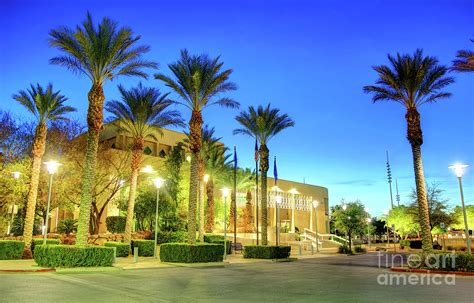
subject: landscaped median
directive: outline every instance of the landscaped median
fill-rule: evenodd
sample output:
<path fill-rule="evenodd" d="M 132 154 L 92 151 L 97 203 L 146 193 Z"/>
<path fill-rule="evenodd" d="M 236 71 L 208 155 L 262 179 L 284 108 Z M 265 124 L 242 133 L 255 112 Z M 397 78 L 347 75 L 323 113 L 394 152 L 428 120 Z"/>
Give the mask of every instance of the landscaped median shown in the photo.
<path fill-rule="evenodd" d="M 243 254 L 244 258 L 267 259 L 285 259 L 289 258 L 290 254 L 291 248 L 290 246 L 258 246 L 252 245 L 250 246 L 248 245 L 244 247 Z"/>
<path fill-rule="evenodd" d="M 224 246 L 220 244 L 202 243 L 198 244 L 176 243 L 168 243 L 160 245 L 160 258 L 161 262 L 182 263 L 198 263 L 219 262 L 223 262 Z"/>
<path fill-rule="evenodd" d="M 474 276 L 474 255 L 470 255 L 463 253 L 456 253 L 444 253 L 422 254 L 412 254 L 408 256 L 407 263 L 408 267 L 392 267 L 391 271 L 402 272 L 427 273 L 436 274 L 453 274 Z"/>
<path fill-rule="evenodd" d="M 114 250 L 112 247 L 94 246 L 80 246 L 58 245 L 40 245 L 35 248 L 34 257 L 35 262 L 40 266 L 45 267 L 97 267 L 112 266 L 114 259 Z"/>

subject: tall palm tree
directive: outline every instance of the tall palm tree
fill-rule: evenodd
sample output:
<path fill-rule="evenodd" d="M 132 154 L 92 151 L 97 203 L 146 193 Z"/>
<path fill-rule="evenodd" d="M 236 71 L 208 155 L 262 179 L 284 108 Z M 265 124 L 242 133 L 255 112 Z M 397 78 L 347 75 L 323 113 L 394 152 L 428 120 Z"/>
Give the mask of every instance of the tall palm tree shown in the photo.
<path fill-rule="evenodd" d="M 162 134 L 161 128 L 168 126 L 184 125 L 179 112 L 167 108 L 173 103 L 167 99 L 168 94 L 161 94 L 159 90 L 154 88 L 143 87 L 141 83 L 137 87 L 127 90 L 121 85 L 117 86 L 122 97 L 120 101 L 113 100 L 106 103 L 106 110 L 111 113 L 116 120 L 119 130 L 130 136 L 132 141 L 131 146 L 132 153 L 131 168 L 131 175 L 129 195 L 124 240 L 128 244 L 131 240 L 131 236 L 138 176 L 146 138 L 151 137 L 156 140 L 155 133 Z"/>
<path fill-rule="evenodd" d="M 232 166 L 231 154 L 227 154 L 228 148 L 222 145 L 215 145 L 215 148 L 211 149 L 206 155 L 205 166 L 206 173 L 209 175 L 209 179 L 206 185 L 206 195 L 207 199 L 206 212 L 206 223 L 205 228 L 206 232 L 211 232 L 214 230 L 215 216 L 214 212 L 215 204 L 215 196 L 214 198 L 215 186 L 217 184 L 224 184 L 227 172 L 231 170 Z"/>
<path fill-rule="evenodd" d="M 88 101 L 89 105 L 87 117 L 88 131 L 85 164 L 83 170 L 83 177 L 76 245 L 87 245 L 88 237 L 90 213 L 92 198 L 92 192 L 97 160 L 97 153 L 100 133 L 103 123 L 103 109 L 105 97 L 103 90 L 104 83 L 108 80 L 112 80 L 119 76 L 135 76 L 147 78 L 147 74 L 143 72 L 143 68 L 156 68 L 158 64 L 142 59 L 142 55 L 150 50 L 149 46 L 136 45 L 141 36 L 134 36 L 132 30 L 127 27 L 118 28 L 117 23 L 108 18 L 103 18 L 98 26 L 94 25 L 91 15 L 87 13 L 86 19 L 74 29 L 63 27 L 50 31 L 50 45 L 60 50 L 65 54 L 51 59 L 49 63 L 63 66 L 77 74 L 84 75 L 91 80 L 92 86 L 88 94 Z"/>
<path fill-rule="evenodd" d="M 455 79 L 446 76 L 448 68 L 438 64 L 438 60 L 434 57 L 424 56 L 421 49 L 417 49 L 413 55 L 406 54 L 393 56 L 388 55 L 391 66 L 382 65 L 373 67 L 379 77 L 374 86 L 364 86 L 364 92 L 373 94 L 372 98 L 374 102 L 383 101 L 391 101 L 399 103 L 405 107 L 407 111 L 405 116 L 407 123 L 407 137 L 412 149 L 418 206 L 419 210 L 419 217 L 422 239 L 422 247 L 425 252 L 432 251 L 432 238 L 431 240 L 428 206 L 422 160 L 421 147 L 423 143 L 423 137 L 420 122 L 420 116 L 418 109 L 421 105 L 426 104 L 433 103 L 441 99 L 451 96 L 451 94 L 441 91 L 447 86 L 453 83 Z"/>
<path fill-rule="evenodd" d="M 229 77 L 232 72 L 232 69 L 222 70 L 223 62 L 220 62 L 220 57 L 212 59 L 205 55 L 190 55 L 187 50 L 182 50 L 180 59 L 176 62 L 168 65 L 175 78 L 175 80 L 163 74 L 156 74 L 155 78 L 161 80 L 179 96 L 179 99 L 173 102 L 184 106 L 191 111 L 191 117 L 189 122 L 189 126 L 191 158 L 189 200 L 188 219 L 188 242 L 194 244 L 196 240 L 196 207 L 198 194 L 199 172 L 199 164 L 200 152 L 202 144 L 202 128 L 203 122 L 202 111 L 209 106 L 218 105 L 233 108 L 239 107 L 239 103 L 227 97 L 218 97 L 220 94 L 231 91 L 236 89 L 236 85 L 229 81 Z"/>
<path fill-rule="evenodd" d="M 267 198 L 267 174 L 269 167 L 269 150 L 267 145 L 271 139 L 283 130 L 290 127 L 294 126 L 294 121 L 286 114 L 281 114 L 279 109 L 270 107 L 270 103 L 266 107 L 260 106 L 256 109 L 252 106 L 249 107 L 247 111 L 243 111 L 235 118 L 242 128 L 234 130 L 234 134 L 243 134 L 258 139 L 260 146 L 259 150 L 260 162 L 261 184 L 261 201 L 262 223 L 263 228 L 261 233 L 263 246 L 268 244 L 267 226 L 268 222 Z"/>
<path fill-rule="evenodd" d="M 474 51 L 468 50 L 459 50 L 456 55 L 457 59 L 453 60 L 453 65 L 452 69 L 455 71 L 462 72 L 474 72 Z M 470 41 L 474 43 L 474 39 Z"/>
<path fill-rule="evenodd" d="M 37 124 L 35 131 L 32 153 L 33 158 L 31 172 L 31 178 L 29 186 L 23 236 L 25 244 L 24 255 L 27 258 L 31 258 L 31 246 L 34 224 L 37 195 L 42 158 L 45 152 L 46 139 L 48 126 L 49 122 L 57 120 L 65 120 L 65 114 L 76 110 L 72 107 L 63 105 L 68 99 L 58 91 L 54 92 L 52 84 L 49 84 L 45 89 L 38 84 L 35 86 L 31 85 L 27 91 L 21 90 L 12 97 L 27 109 L 31 113 L 35 116 Z"/>

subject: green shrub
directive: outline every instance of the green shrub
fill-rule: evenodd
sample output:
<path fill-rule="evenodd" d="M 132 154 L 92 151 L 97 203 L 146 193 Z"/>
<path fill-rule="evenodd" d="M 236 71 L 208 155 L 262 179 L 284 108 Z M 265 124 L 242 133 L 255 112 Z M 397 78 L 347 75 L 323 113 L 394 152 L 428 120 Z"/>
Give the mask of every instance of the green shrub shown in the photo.
<path fill-rule="evenodd" d="M 130 252 L 130 244 L 118 242 L 107 242 L 103 245 L 106 247 L 115 247 L 116 249 L 116 257 L 128 257 Z"/>
<path fill-rule="evenodd" d="M 112 266 L 114 256 L 114 252 L 111 247 L 95 246 L 80 246 L 58 245 L 40 245 L 35 248 L 34 259 L 39 266 L 48 267 L 81 267 L 104 266 Z"/>
<path fill-rule="evenodd" d="M 408 240 L 400 240 L 399 243 L 401 248 L 403 249 L 405 247 L 410 247 L 410 241 Z"/>
<path fill-rule="evenodd" d="M 420 240 L 410 240 L 409 243 L 409 247 L 412 249 L 421 249 L 422 247 L 422 241 Z"/>
<path fill-rule="evenodd" d="M 126 217 L 116 216 L 110 216 L 106 218 L 106 226 L 108 231 L 115 234 L 118 233 L 123 233 L 125 230 L 126 221 Z"/>
<path fill-rule="evenodd" d="M 75 231 L 77 231 L 77 220 L 71 219 L 64 219 L 59 225 L 57 229 L 59 233 L 69 235 Z"/>
<path fill-rule="evenodd" d="M 360 246 L 356 246 L 354 249 L 355 253 L 366 253 L 367 251 L 366 249 Z"/>
<path fill-rule="evenodd" d="M 252 245 L 250 246 L 245 246 L 243 252 L 243 258 L 269 259 L 276 259 L 287 258 L 290 256 L 291 246 L 256 246 Z"/>
<path fill-rule="evenodd" d="M 224 236 L 220 235 L 209 234 L 205 234 L 204 237 L 204 242 L 206 243 L 219 244 L 224 245 Z M 226 242 L 226 246 L 227 254 L 231 254 L 232 253 L 232 249 L 231 246 L 232 242 L 228 240 Z"/>
<path fill-rule="evenodd" d="M 157 238 L 158 244 L 171 243 L 177 243 L 186 242 L 187 240 L 187 232 L 183 231 L 159 231 L 158 234 Z"/>
<path fill-rule="evenodd" d="M 194 245 L 185 243 L 168 243 L 160 246 L 160 260 L 163 262 L 193 263 L 218 262 L 222 262 L 223 258 L 224 249 L 223 245 L 218 244 L 204 243 Z"/>
<path fill-rule="evenodd" d="M 10 240 L 0 240 L 0 260 L 6 260 L 21 259 L 22 257 L 23 252 L 24 248 L 24 242 L 22 241 Z"/>
<path fill-rule="evenodd" d="M 138 255 L 143 257 L 154 256 L 154 249 L 155 245 L 154 244 L 154 240 L 132 240 L 131 245 L 132 254 L 133 254 L 134 248 L 138 246 Z"/>
<path fill-rule="evenodd" d="M 338 251 L 338 253 L 343 254 L 352 254 L 352 252 L 349 248 L 349 246 L 345 245 L 341 245 L 343 246 L 339 246 Z"/>
<path fill-rule="evenodd" d="M 34 253 L 35 247 L 43 244 L 43 239 L 41 238 L 34 238 L 36 239 L 32 239 L 31 245 L 31 249 L 32 253 Z M 59 239 L 46 239 L 46 244 L 49 245 L 57 245 L 61 244 L 61 243 Z"/>
<path fill-rule="evenodd" d="M 410 258 L 410 262 L 408 262 L 408 266 L 412 268 L 419 268 L 435 270 L 452 271 L 474 272 L 474 255 L 470 255 L 463 253 L 433 253 L 428 255 L 418 254 L 420 258 Z"/>

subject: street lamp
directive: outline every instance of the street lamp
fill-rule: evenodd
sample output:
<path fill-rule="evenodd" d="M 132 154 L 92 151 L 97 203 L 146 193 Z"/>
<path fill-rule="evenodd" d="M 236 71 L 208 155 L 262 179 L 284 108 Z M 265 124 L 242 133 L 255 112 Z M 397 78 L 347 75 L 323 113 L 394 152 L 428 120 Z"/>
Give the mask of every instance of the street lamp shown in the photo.
<path fill-rule="evenodd" d="M 155 172 L 153 168 L 149 165 L 148 165 L 144 167 L 143 167 L 141 171 L 141 172 L 149 174 L 153 174 Z"/>
<path fill-rule="evenodd" d="M 227 249 L 226 244 L 226 230 L 227 228 L 226 223 L 227 219 L 226 212 L 226 208 L 227 198 L 229 194 L 229 189 L 225 187 L 221 189 L 223 197 L 224 197 L 224 253 L 223 260 L 226 260 Z"/>
<path fill-rule="evenodd" d="M 318 254 L 319 252 L 319 235 L 318 230 L 317 213 L 317 207 L 319 206 L 319 202 L 315 200 L 312 203 L 312 205 L 314 209 L 315 226 L 316 240 L 316 250 Z"/>
<path fill-rule="evenodd" d="M 276 225 L 276 246 L 280 245 L 279 244 L 280 226 L 280 220 L 279 205 L 280 205 L 282 201 L 282 197 L 279 195 L 278 194 L 275 198 L 275 202 L 276 222 L 275 221 Z"/>
<path fill-rule="evenodd" d="M 157 256 L 157 246 L 158 226 L 158 219 L 159 199 L 159 192 L 161 187 L 164 182 L 163 178 L 157 177 L 153 179 L 153 182 L 157 190 L 156 197 L 156 202 L 155 221 L 155 225 L 154 250 L 154 257 L 156 260 Z"/>
<path fill-rule="evenodd" d="M 199 182 L 199 203 L 198 208 L 199 214 L 198 212 L 199 224 L 199 229 L 198 233 L 199 235 L 199 240 L 204 243 L 204 235 L 205 231 L 204 226 L 205 215 L 204 212 L 205 209 L 204 204 L 204 194 L 206 185 L 210 178 L 208 174 L 203 175 L 203 182 Z"/>
<path fill-rule="evenodd" d="M 462 206 L 464 220 L 465 230 L 466 239 L 468 254 L 471 254 L 471 243 L 470 239 L 469 230 L 465 205 L 464 200 L 462 181 L 462 178 L 464 174 L 464 169 L 468 167 L 468 165 L 462 164 L 456 164 L 448 167 L 451 169 L 454 169 L 455 173 L 458 178 L 459 185 L 460 189 L 460 193 Z"/>
<path fill-rule="evenodd" d="M 53 160 L 44 163 L 46 166 L 47 170 L 50 175 L 49 185 L 48 194 L 47 207 L 45 223 L 44 229 L 43 240 L 43 245 L 46 245 L 48 227 L 49 215 L 51 199 L 52 186 L 53 180 L 53 176 L 57 171 L 58 168 L 61 164 Z"/>

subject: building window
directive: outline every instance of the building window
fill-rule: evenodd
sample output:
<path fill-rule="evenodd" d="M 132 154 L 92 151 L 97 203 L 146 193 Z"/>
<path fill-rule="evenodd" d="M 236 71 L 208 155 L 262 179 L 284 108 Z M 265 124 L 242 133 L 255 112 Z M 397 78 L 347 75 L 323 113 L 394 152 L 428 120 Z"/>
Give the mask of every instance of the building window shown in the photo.
<path fill-rule="evenodd" d="M 165 158 L 167 154 L 166 153 L 164 150 L 162 150 L 159 152 L 159 156 L 162 158 Z"/>
<path fill-rule="evenodd" d="M 151 155 L 153 151 L 152 151 L 150 147 L 145 147 L 144 150 L 144 154 L 147 155 Z"/>

